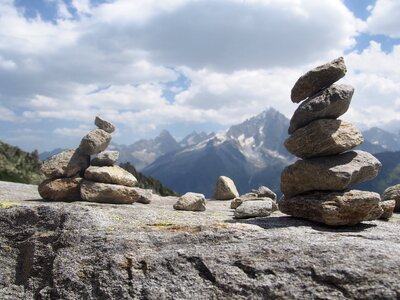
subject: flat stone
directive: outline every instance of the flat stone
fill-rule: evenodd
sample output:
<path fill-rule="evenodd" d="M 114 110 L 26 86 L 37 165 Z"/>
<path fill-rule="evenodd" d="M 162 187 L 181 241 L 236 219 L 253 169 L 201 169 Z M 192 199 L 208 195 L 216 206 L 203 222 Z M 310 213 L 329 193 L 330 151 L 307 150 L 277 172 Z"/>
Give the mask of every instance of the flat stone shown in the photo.
<path fill-rule="evenodd" d="M 304 127 L 297 130 L 290 136 L 286 140 L 284 144 L 287 150 L 291 153 L 301 158 L 309 158 L 313 157 L 335 155 L 354 148 L 363 143 L 364 139 L 360 131 L 350 123 L 341 120 L 329 119 L 320 119 L 313 121 Z"/>
<path fill-rule="evenodd" d="M 80 185 L 82 181 L 82 178 L 76 177 L 74 178 L 69 178 L 49 179 L 42 182 L 38 187 L 38 191 L 40 195 L 43 199 L 55 201 L 63 201 L 68 202 L 77 201 L 81 201 L 80 192 Z"/>
<path fill-rule="evenodd" d="M 400 212 L 400 184 L 396 184 L 398 185 L 391 186 L 386 189 L 385 190 L 383 194 L 382 200 L 395 200 L 396 202 L 395 208 L 394 211 L 396 212 Z"/>
<path fill-rule="evenodd" d="M 93 155 L 101 152 L 105 150 L 109 144 L 111 140 L 111 135 L 105 131 L 101 129 L 95 129 L 91 131 L 81 140 L 81 142 L 79 148 L 81 153 L 88 155 Z"/>
<path fill-rule="evenodd" d="M 96 155 L 96 157 L 91 160 L 91 165 L 94 166 L 113 166 L 119 158 L 119 151 L 103 151 Z"/>
<path fill-rule="evenodd" d="M 303 127 L 313 121 L 319 119 L 336 119 L 345 113 L 348 109 L 354 92 L 354 88 L 348 85 L 338 85 L 334 84 L 301 103 L 294 113 L 290 121 L 290 125 L 288 131 L 290 135 L 299 128 Z"/>
<path fill-rule="evenodd" d="M 396 201 L 394 200 L 383 200 L 385 201 L 381 201 L 380 205 L 383 210 L 383 212 L 380 216 L 380 219 L 388 220 L 389 219 L 393 216 L 393 213 L 396 205 Z"/>
<path fill-rule="evenodd" d="M 178 200 L 173 206 L 173 208 L 177 210 L 194 211 L 205 211 L 206 209 L 206 203 L 205 196 L 202 194 L 189 192 L 184 195 L 178 199 Z"/>
<path fill-rule="evenodd" d="M 131 204 L 139 200 L 139 195 L 135 189 L 136 188 L 120 185 L 94 182 L 92 181 L 84 180 L 81 185 L 81 198 L 86 201 L 93 202 L 105 203 L 118 204 Z"/>
<path fill-rule="evenodd" d="M 137 201 L 138 203 L 147 204 L 151 203 L 153 195 L 153 193 L 151 189 L 145 189 L 134 187 L 136 188 L 134 188 L 139 195 L 139 197 Z"/>
<path fill-rule="evenodd" d="M 134 175 L 133 175 L 119 166 L 108 166 L 100 167 L 92 166 L 87 168 L 84 175 L 85 179 L 92 181 L 104 183 L 116 184 L 125 186 L 134 187 L 138 182 Z"/>
<path fill-rule="evenodd" d="M 242 219 L 260 217 L 266 217 L 270 215 L 273 211 L 273 200 L 269 198 L 265 198 L 265 200 L 263 201 L 256 200 L 254 201 L 250 200 L 243 203 L 237 208 L 235 209 L 234 214 L 234 218 L 237 219 Z"/>
<path fill-rule="evenodd" d="M 95 124 L 98 128 L 103 130 L 110 134 L 114 132 L 115 130 L 115 126 L 111 123 L 105 120 L 98 116 L 96 116 L 95 120 Z"/>
<path fill-rule="evenodd" d="M 347 70 L 342 56 L 330 62 L 319 66 L 309 71 L 298 79 L 291 91 L 291 101 L 297 103 L 305 99 L 314 95 L 323 89 L 329 86 L 345 76 Z"/>
<path fill-rule="evenodd" d="M 296 161 L 294 164 L 290 165 L 283 170 L 281 176 L 281 190 L 284 195 L 288 197 L 315 190 L 329 191 L 339 191 L 347 189 L 350 185 L 370 180 L 376 177 L 381 167 L 381 163 L 372 155 L 364 151 L 356 150 L 334 156 L 314 158 Z"/>
<path fill-rule="evenodd" d="M 379 207 L 380 197 L 378 193 L 353 190 L 341 192 L 323 192 L 317 191 L 288 198 L 284 196 L 279 202 L 279 208 L 281 212 L 295 217 L 302 218 L 328 225 L 354 225 L 370 218 L 371 211 Z M 383 212 L 380 209 L 380 214 Z"/>
<path fill-rule="evenodd" d="M 231 209 L 235 209 L 247 201 L 268 201 L 272 200 L 272 211 L 274 211 L 278 210 L 278 207 L 275 200 L 268 197 L 259 197 L 257 194 L 253 193 L 248 193 L 232 200 L 231 203 L 230 207 Z"/>
<path fill-rule="evenodd" d="M 233 180 L 228 177 L 224 176 L 220 176 L 217 181 L 214 195 L 214 199 L 219 200 L 231 200 L 235 198 L 239 197 L 239 194 Z"/>
<path fill-rule="evenodd" d="M 272 190 L 265 186 L 261 186 L 257 189 L 253 189 L 252 192 L 257 194 L 258 197 L 263 198 L 265 197 L 270 198 L 276 201 L 277 198 L 276 193 L 275 194 Z"/>
<path fill-rule="evenodd" d="M 84 170 L 89 166 L 90 157 L 81 153 L 78 149 L 70 149 L 64 151 L 49 158 L 42 163 L 40 167 L 40 171 L 48 178 L 72 177 L 78 174 L 83 174 Z"/>

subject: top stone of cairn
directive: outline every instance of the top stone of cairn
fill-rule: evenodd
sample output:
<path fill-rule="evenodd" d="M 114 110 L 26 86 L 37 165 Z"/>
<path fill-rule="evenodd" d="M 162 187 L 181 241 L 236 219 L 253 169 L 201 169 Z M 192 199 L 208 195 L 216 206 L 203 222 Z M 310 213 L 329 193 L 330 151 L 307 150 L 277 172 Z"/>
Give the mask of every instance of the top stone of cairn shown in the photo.
<path fill-rule="evenodd" d="M 319 66 L 309 71 L 298 79 L 291 91 L 291 99 L 293 103 L 298 103 L 305 99 L 314 95 L 323 89 L 331 85 L 340 79 L 345 76 L 347 70 L 342 56 L 330 62 Z"/>
<path fill-rule="evenodd" d="M 105 120 L 98 116 L 96 116 L 95 120 L 95 124 L 98 128 L 103 130 L 107 132 L 107 133 L 111 133 L 115 131 L 115 126 L 109 122 Z"/>

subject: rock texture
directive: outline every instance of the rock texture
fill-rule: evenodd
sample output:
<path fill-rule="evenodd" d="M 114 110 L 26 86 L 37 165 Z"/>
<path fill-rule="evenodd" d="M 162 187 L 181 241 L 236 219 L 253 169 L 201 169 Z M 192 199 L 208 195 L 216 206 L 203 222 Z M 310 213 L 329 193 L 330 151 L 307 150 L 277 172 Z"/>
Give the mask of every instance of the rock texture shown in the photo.
<path fill-rule="evenodd" d="M 105 150 L 109 144 L 111 140 L 111 135 L 105 131 L 101 129 L 95 129 L 91 131 L 88 134 L 82 138 L 79 148 L 82 154 L 91 155 L 97 154 Z"/>
<path fill-rule="evenodd" d="M 347 85 L 339 85 L 333 84 L 328 88 L 313 96 L 300 104 L 294 113 L 290 121 L 290 125 L 288 131 L 289 134 L 291 134 L 300 128 L 305 126 L 311 122 L 318 119 L 336 119 L 345 113 L 348 109 L 354 92 L 354 87 Z"/>
<path fill-rule="evenodd" d="M 88 155 L 84 155 L 78 150 L 70 149 L 53 156 L 43 162 L 40 167 L 40 171 L 48 178 L 72 177 L 78 174 L 83 174 L 84 170 L 89 166 L 90 158 Z"/>
<path fill-rule="evenodd" d="M 265 197 L 265 201 L 249 200 L 242 203 L 239 207 L 235 209 L 234 214 L 234 218 L 238 219 L 242 219 L 260 217 L 266 217 L 270 215 L 273 211 L 273 200 Z"/>
<path fill-rule="evenodd" d="M 118 204 L 131 204 L 137 201 L 140 197 L 135 188 L 121 185 L 103 183 L 95 182 L 84 180 L 81 185 L 81 198 L 86 201 L 93 202 L 105 203 Z"/>
<path fill-rule="evenodd" d="M 70 203 L 30 201 L 20 201 L 23 194 L 26 200 L 39 198 L 36 186 L 27 186 L 0 182 L 0 300 L 31 299 L 73 300 L 81 299 L 291 299 L 396 299 L 400 293 L 400 218 L 397 213 L 389 222 L 372 221 L 345 228 L 334 228 L 304 220 L 288 217 L 278 212 L 272 213 L 269 217 L 252 219 L 232 219 L 233 212 L 225 201 L 209 201 L 205 213 L 175 211 L 172 207 L 177 197 L 162 198 L 155 195 L 151 205 L 134 204 L 121 206 L 80 202 Z"/>
<path fill-rule="evenodd" d="M 178 200 L 173 206 L 173 208 L 177 210 L 196 211 L 205 211 L 206 209 L 206 203 L 205 196 L 202 194 L 189 192 L 184 195 L 178 199 Z"/>
<path fill-rule="evenodd" d="M 96 155 L 96 157 L 91 160 L 91 165 L 94 166 L 113 166 L 115 162 L 116 163 L 119 158 L 119 152 L 117 151 L 103 151 Z"/>
<path fill-rule="evenodd" d="M 214 195 L 214 199 L 219 200 L 230 200 L 240 196 L 239 195 L 239 194 L 233 181 L 233 180 L 228 177 L 224 176 L 220 176 L 217 181 Z"/>
<path fill-rule="evenodd" d="M 399 184 L 389 187 L 384 191 L 383 196 L 383 200 L 395 200 L 396 202 L 395 208 L 394 211 L 396 212 L 400 212 L 400 184 Z"/>
<path fill-rule="evenodd" d="M 38 191 L 40 195 L 43 199 L 55 201 L 64 201 L 68 202 L 77 201 L 81 201 L 80 192 L 80 185 L 83 178 L 75 177 L 73 178 L 69 178 L 49 179 L 42 182 L 38 187 Z"/>
<path fill-rule="evenodd" d="M 313 192 L 288 198 L 284 196 L 279 202 L 279 208 L 281 212 L 297 217 L 304 218 L 329 225 L 354 225 L 361 222 L 369 217 L 370 212 L 375 209 L 379 210 L 378 217 L 382 214 L 383 210 L 379 207 L 380 197 L 377 193 L 354 190 L 343 192 Z"/>
<path fill-rule="evenodd" d="M 305 99 L 314 95 L 318 92 L 334 83 L 340 79 L 345 76 L 347 70 L 344 61 L 343 56 L 326 64 L 317 67 L 309 71 L 298 79 L 291 91 L 291 96 L 292 102 L 298 103 Z"/>
<path fill-rule="evenodd" d="M 87 168 L 84 175 L 85 179 L 102 183 L 107 183 L 127 186 L 132 187 L 136 185 L 138 181 L 132 174 L 118 166 L 108 166 L 100 167 L 92 166 Z"/>
<path fill-rule="evenodd" d="M 139 197 L 137 201 L 138 203 L 147 204 L 151 203 L 153 197 L 153 193 L 151 189 L 134 188 L 137 193 L 138 193 Z"/>
<path fill-rule="evenodd" d="M 247 201 L 269 201 L 272 203 L 273 211 L 275 211 L 279 208 L 278 207 L 275 200 L 268 197 L 259 197 L 256 195 L 257 196 L 252 195 L 255 193 L 249 193 L 239 197 L 232 200 L 230 206 L 231 209 L 235 209 Z"/>
<path fill-rule="evenodd" d="M 383 212 L 380 216 L 380 219 L 388 220 L 389 219 L 393 216 L 393 213 L 396 205 L 396 201 L 394 200 L 385 200 L 380 203 L 381 209 L 382 207 Z"/>
<path fill-rule="evenodd" d="M 372 179 L 377 175 L 381 167 L 381 163 L 373 156 L 366 152 L 357 150 L 346 152 L 337 156 L 316 158 L 304 160 L 299 160 L 284 169 L 281 176 L 281 190 L 285 196 L 289 197 L 309 191 L 318 190 L 330 190 L 337 191 L 344 190 L 353 184 Z"/>
<path fill-rule="evenodd" d="M 331 119 L 319 119 L 310 123 L 304 127 L 297 130 L 290 136 L 286 139 L 285 144 L 286 149 L 297 157 L 304 158 L 323 156 L 335 155 L 354 148 L 363 143 L 364 139 L 360 131 L 350 123 L 344 121 Z"/>
<path fill-rule="evenodd" d="M 277 199 L 277 195 L 271 190 L 267 187 L 265 186 L 261 186 L 257 189 L 253 189 L 252 192 L 257 194 L 257 196 L 262 198 L 265 197 L 270 198 L 274 200 L 275 200 Z"/>
<path fill-rule="evenodd" d="M 115 130 L 115 126 L 111 123 L 105 120 L 98 116 L 96 116 L 95 120 L 95 124 L 98 128 L 103 130 L 110 134 L 114 132 Z"/>

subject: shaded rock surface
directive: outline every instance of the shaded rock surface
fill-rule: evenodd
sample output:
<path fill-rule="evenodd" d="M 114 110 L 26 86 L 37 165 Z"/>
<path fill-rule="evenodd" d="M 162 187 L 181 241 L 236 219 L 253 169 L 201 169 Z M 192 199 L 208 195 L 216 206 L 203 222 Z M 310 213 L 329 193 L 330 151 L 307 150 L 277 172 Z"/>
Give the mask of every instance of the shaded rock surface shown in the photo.
<path fill-rule="evenodd" d="M 65 201 L 69 202 L 76 201 L 81 201 L 80 192 L 80 185 L 82 181 L 82 178 L 77 177 L 75 178 L 69 178 L 49 179 L 42 182 L 38 187 L 38 191 L 40 195 L 43 199 L 57 201 Z"/>
<path fill-rule="evenodd" d="M 79 148 L 80 152 L 87 155 L 93 155 L 101 152 L 105 150 L 109 144 L 111 140 L 111 134 L 101 129 L 94 129 L 82 138 Z"/>
<path fill-rule="evenodd" d="M 89 165 L 90 157 L 87 155 L 82 154 L 79 150 L 70 149 L 53 156 L 43 162 L 40 167 L 40 171 L 48 178 L 71 177 L 83 172 Z"/>
<path fill-rule="evenodd" d="M 287 217 L 276 211 L 270 217 L 244 220 L 232 220 L 233 212 L 226 201 L 209 201 L 206 213 L 174 211 L 172 207 L 177 198 L 161 198 L 155 195 L 151 205 L 111 205 L 85 202 L 73 203 L 26 201 L 39 198 L 37 186 L 14 184 L 0 182 L 0 299 L 8 299 L 218 299 L 396 299 L 400 293 L 400 218 L 397 213 L 389 222 L 373 221 L 346 228 L 333 228 L 304 220 Z"/>
<path fill-rule="evenodd" d="M 92 166 L 87 168 L 84 175 L 85 179 L 98 182 L 122 185 L 132 187 L 136 185 L 138 181 L 132 174 L 118 166 L 108 166 L 100 167 Z"/>
<path fill-rule="evenodd" d="M 153 197 L 153 193 L 151 189 L 135 188 L 134 188 L 137 193 L 138 193 L 139 197 L 137 201 L 139 203 L 147 204 L 151 203 Z"/>
<path fill-rule="evenodd" d="M 95 124 L 98 128 L 103 130 L 110 134 L 114 132 L 115 130 L 115 126 L 111 123 L 105 120 L 98 116 L 96 116 L 95 120 Z"/>
<path fill-rule="evenodd" d="M 395 208 L 394 211 L 399 212 L 400 210 L 400 184 L 399 184 L 389 187 L 384 191 L 382 199 L 385 200 L 395 200 L 396 202 Z"/>
<path fill-rule="evenodd" d="M 381 163 L 372 155 L 363 151 L 356 150 L 343 153 L 339 155 L 328 157 L 320 157 L 303 160 L 299 160 L 284 169 L 281 175 L 281 190 L 284 195 L 289 197 L 309 191 L 318 190 L 328 190 L 337 191 L 344 190 L 352 184 L 361 182 L 372 179 L 376 176 L 381 167 Z"/>
<path fill-rule="evenodd" d="M 298 79 L 291 91 L 291 96 L 292 102 L 297 103 L 305 99 L 314 95 L 318 92 L 334 83 L 340 79 L 345 76 L 347 70 L 342 56 L 332 61 L 323 65 L 317 67 L 309 71 Z"/>
<path fill-rule="evenodd" d="M 348 109 L 355 89 L 349 85 L 339 85 L 333 84 L 333 85 L 301 103 L 294 113 L 290 121 L 290 125 L 288 131 L 289 134 L 317 119 L 336 119 L 345 113 Z"/>
<path fill-rule="evenodd" d="M 220 176 L 217 181 L 214 195 L 214 199 L 219 200 L 230 200 L 240 196 L 239 195 L 239 194 L 233 180 L 228 177 L 224 176 Z"/>
<path fill-rule="evenodd" d="M 394 200 L 385 200 L 380 203 L 381 209 L 382 207 L 383 212 L 380 216 L 380 218 L 385 220 L 390 219 L 393 215 L 394 210 L 396 205 L 396 201 Z"/>
<path fill-rule="evenodd" d="M 354 148 L 364 142 L 361 132 L 349 122 L 331 119 L 320 119 L 314 121 L 303 127 L 295 131 L 291 136 L 286 139 L 285 144 L 286 149 L 297 157 L 304 158 L 308 158 L 322 156 L 326 156 L 338 154 Z"/>
<path fill-rule="evenodd" d="M 258 217 L 266 217 L 270 215 L 273 211 L 273 200 L 266 197 L 264 201 L 254 200 L 249 200 L 242 203 L 239 207 L 235 209 L 234 214 L 234 218 L 239 219 L 251 218 Z"/>
<path fill-rule="evenodd" d="M 103 203 L 120 204 L 131 204 L 139 200 L 139 195 L 135 189 L 136 188 L 121 185 L 102 183 L 85 180 L 81 184 L 81 198 L 86 201 Z"/>
<path fill-rule="evenodd" d="M 259 198 L 260 197 L 265 197 L 270 198 L 274 200 L 278 199 L 277 198 L 277 195 L 272 190 L 265 186 L 261 186 L 257 189 L 253 189 L 252 192 L 257 194 Z"/>
<path fill-rule="evenodd" d="M 378 218 L 383 212 L 379 205 L 380 197 L 378 193 L 353 190 L 342 192 L 314 192 L 296 196 L 289 198 L 283 196 L 279 203 L 279 208 L 281 212 L 295 217 L 304 218 L 313 221 L 323 223 L 329 225 L 354 225 L 371 218 L 370 213 L 375 210 L 379 211 L 375 218 Z"/>
<path fill-rule="evenodd" d="M 179 198 L 177 202 L 173 205 L 173 208 L 177 210 L 198 211 L 205 211 L 206 209 L 206 202 L 205 198 L 203 194 L 189 192 Z"/>
<path fill-rule="evenodd" d="M 94 166 L 113 166 L 114 163 L 118 160 L 119 156 L 119 152 L 117 151 L 103 151 L 96 155 L 96 157 L 91 160 L 91 165 Z"/>

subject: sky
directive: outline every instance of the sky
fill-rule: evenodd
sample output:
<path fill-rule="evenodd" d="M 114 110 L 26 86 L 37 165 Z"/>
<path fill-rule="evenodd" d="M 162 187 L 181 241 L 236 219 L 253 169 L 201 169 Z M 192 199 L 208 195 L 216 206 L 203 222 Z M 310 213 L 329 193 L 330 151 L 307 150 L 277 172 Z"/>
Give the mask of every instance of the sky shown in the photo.
<path fill-rule="evenodd" d="M 350 84 L 356 88 L 351 107 L 342 119 L 353 122 L 362 129 L 376 126 L 396 133 L 400 131 L 400 0 L 107 0 L 0 0 L 0 140 L 29 151 L 36 149 L 40 151 L 78 146 L 81 137 L 94 127 L 94 117 L 99 115 L 115 124 L 118 128 L 112 138 L 115 143 L 130 144 L 141 138 L 151 138 L 167 128 L 178 140 L 193 131 L 220 131 L 273 107 L 290 118 L 298 105 L 291 102 L 290 91 L 297 78 L 310 69 L 343 55 L 349 72 L 339 83 Z"/>

